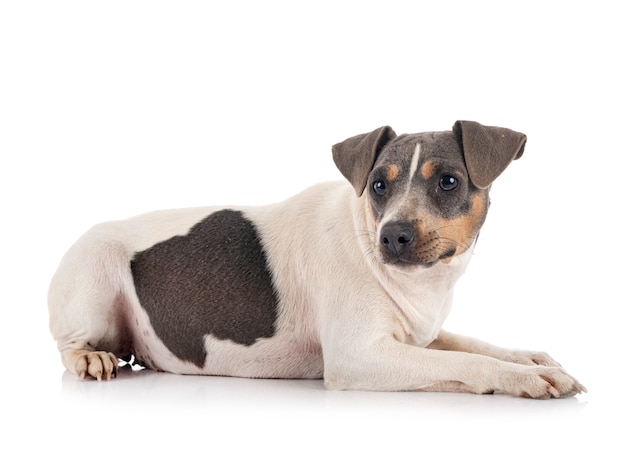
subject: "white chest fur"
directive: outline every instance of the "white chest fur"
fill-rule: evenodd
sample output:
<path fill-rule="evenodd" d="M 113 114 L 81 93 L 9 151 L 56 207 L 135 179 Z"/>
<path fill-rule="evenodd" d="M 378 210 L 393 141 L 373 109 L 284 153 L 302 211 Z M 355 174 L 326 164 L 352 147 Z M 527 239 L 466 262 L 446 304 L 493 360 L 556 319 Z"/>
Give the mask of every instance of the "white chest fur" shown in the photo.
<path fill-rule="evenodd" d="M 429 268 L 417 268 L 406 272 L 395 268 L 382 267 L 376 272 L 381 284 L 395 304 L 398 318 L 406 337 L 405 342 L 424 347 L 435 339 L 451 309 L 454 284 L 463 273 L 471 257 L 471 250 L 456 257 L 449 264 L 439 263 Z"/>

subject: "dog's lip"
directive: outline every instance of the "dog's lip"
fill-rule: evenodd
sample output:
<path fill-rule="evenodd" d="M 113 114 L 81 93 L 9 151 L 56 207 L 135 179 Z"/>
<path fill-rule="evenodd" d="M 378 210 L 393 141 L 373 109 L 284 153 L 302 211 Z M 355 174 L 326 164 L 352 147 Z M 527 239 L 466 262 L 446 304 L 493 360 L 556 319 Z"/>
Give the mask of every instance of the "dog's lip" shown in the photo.
<path fill-rule="evenodd" d="M 448 250 L 439 256 L 438 260 L 442 260 L 447 259 L 452 257 L 456 254 L 457 248 L 455 247 Z"/>
<path fill-rule="evenodd" d="M 385 261 L 385 264 L 393 266 L 404 269 L 409 269 L 415 267 L 428 268 L 443 260 L 451 258 L 456 254 L 456 248 L 452 248 L 447 250 L 434 259 L 429 261 L 426 261 L 418 259 L 408 259 L 402 256 L 397 256 L 393 259 L 389 259 Z"/>
<path fill-rule="evenodd" d="M 395 260 L 386 262 L 384 264 L 403 269 L 422 268 L 428 268 L 432 266 L 437 263 L 441 259 L 437 259 L 431 262 L 427 262 L 421 261 L 411 260 L 400 258 L 396 258 Z"/>

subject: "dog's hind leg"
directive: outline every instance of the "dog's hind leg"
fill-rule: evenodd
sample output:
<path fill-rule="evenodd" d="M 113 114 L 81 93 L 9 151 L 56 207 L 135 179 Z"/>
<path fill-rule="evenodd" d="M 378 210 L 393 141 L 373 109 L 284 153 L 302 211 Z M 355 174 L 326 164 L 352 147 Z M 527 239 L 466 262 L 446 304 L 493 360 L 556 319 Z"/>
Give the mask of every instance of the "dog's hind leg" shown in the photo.
<path fill-rule="evenodd" d="M 51 331 L 61 353 L 63 363 L 67 369 L 81 378 L 90 377 L 109 380 L 117 374 L 118 364 L 117 358 L 130 352 L 131 341 L 126 321 L 127 315 L 127 305 L 124 288 L 130 277 L 128 253 L 122 241 L 109 239 L 104 226 L 97 226 L 84 235 L 66 254 L 52 280 L 49 291 L 48 298 Z"/>

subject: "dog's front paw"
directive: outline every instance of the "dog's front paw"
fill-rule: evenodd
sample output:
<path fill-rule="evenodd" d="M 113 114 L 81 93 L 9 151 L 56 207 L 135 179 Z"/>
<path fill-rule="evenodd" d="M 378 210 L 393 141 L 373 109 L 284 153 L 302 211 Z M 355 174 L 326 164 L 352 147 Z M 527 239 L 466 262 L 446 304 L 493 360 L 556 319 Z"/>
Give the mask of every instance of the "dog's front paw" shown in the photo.
<path fill-rule="evenodd" d="M 66 367 L 81 379 L 88 377 L 96 379 L 99 381 L 103 379 L 110 380 L 118 374 L 118 361 L 115 355 L 111 353 L 102 351 L 92 351 L 80 349 L 63 351 L 63 361 Z"/>
<path fill-rule="evenodd" d="M 509 371 L 502 375 L 501 380 L 502 390 L 512 395 L 526 398 L 545 399 L 570 397 L 582 392 L 587 392 L 584 386 L 560 367 L 552 367 L 540 366 L 530 367 L 524 366 L 515 370 Z"/>
<path fill-rule="evenodd" d="M 501 360 L 524 365 L 538 365 L 552 367 L 562 367 L 559 363 L 554 360 L 551 356 L 544 352 L 520 350 L 509 350 L 499 357 Z"/>

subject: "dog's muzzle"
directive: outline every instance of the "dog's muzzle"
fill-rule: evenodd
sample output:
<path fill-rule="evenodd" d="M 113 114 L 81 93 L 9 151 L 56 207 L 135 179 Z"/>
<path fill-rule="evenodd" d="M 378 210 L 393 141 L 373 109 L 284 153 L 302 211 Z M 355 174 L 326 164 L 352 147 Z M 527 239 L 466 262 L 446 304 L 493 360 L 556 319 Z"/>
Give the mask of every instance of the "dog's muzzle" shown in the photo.
<path fill-rule="evenodd" d="M 454 255 L 456 251 L 456 246 L 449 247 L 444 246 L 437 232 L 433 232 L 425 233 L 423 236 L 419 235 L 413 224 L 406 222 L 399 221 L 385 224 L 380 231 L 380 247 L 384 263 L 386 264 L 409 265 L 419 265 L 428 266 L 432 265 L 441 259 L 445 259 Z"/>

